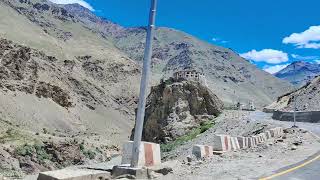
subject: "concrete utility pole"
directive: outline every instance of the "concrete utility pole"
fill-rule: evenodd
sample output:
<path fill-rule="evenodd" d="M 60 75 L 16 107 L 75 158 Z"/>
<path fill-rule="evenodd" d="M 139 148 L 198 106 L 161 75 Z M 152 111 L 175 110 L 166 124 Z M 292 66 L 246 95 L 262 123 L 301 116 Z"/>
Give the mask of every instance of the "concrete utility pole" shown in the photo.
<path fill-rule="evenodd" d="M 145 109 L 147 94 L 147 89 L 150 76 L 150 71 L 152 51 L 152 43 L 154 35 L 155 23 L 156 12 L 157 4 L 157 0 L 151 0 L 151 5 L 149 17 L 149 24 L 147 29 L 147 33 L 145 49 L 144 55 L 143 66 L 143 70 L 141 79 L 140 90 L 138 108 L 137 114 L 136 121 L 134 136 L 134 141 L 132 153 L 131 167 L 137 167 L 138 165 L 138 161 L 140 152 L 139 149 L 141 142 L 143 127 L 145 113 Z"/>
<path fill-rule="evenodd" d="M 296 128 L 298 127 L 296 124 L 296 102 L 297 98 L 295 97 L 298 95 L 293 94 L 294 96 L 294 110 L 293 114 L 294 118 L 293 116 L 294 120 L 294 125 L 291 127 Z M 295 65 L 294 63 L 294 71 L 295 69 L 296 63 Z M 297 91 L 296 92 L 297 94 Z"/>

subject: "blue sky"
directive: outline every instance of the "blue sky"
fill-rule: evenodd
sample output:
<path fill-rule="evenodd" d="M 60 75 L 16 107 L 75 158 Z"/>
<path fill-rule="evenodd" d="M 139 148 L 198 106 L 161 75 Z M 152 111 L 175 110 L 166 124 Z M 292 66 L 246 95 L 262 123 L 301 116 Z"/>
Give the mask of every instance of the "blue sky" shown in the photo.
<path fill-rule="evenodd" d="M 320 0 L 221 0 L 217 1 L 213 0 L 158 0 L 157 26 L 169 27 L 184 31 L 208 42 L 230 48 L 237 52 L 248 59 L 262 69 L 266 69 L 270 72 L 274 72 L 284 67 L 292 61 L 301 60 L 312 62 L 320 62 L 320 29 L 320 16 L 319 12 Z M 77 2 L 89 8 L 95 13 L 126 27 L 146 25 L 150 3 L 150 0 L 50 0 L 60 3 L 73 3 Z"/>

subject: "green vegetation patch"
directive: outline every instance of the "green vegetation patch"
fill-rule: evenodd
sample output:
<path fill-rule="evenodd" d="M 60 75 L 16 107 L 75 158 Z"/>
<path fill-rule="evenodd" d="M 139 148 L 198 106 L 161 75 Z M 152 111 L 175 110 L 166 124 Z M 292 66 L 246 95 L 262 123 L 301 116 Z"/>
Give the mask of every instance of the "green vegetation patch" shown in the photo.
<path fill-rule="evenodd" d="M 190 141 L 195 138 L 200 134 L 203 133 L 209 129 L 214 126 L 215 122 L 211 120 L 209 121 L 208 121 L 201 123 L 199 127 L 194 129 L 190 132 L 187 134 L 183 136 L 179 137 L 175 140 L 166 144 L 160 144 L 161 152 L 169 152 L 173 150 L 177 147 L 182 145 L 189 141 Z"/>
<path fill-rule="evenodd" d="M 46 160 L 52 160 L 52 155 L 47 153 L 46 149 L 45 149 L 44 145 L 40 144 L 36 144 L 32 145 L 28 144 L 24 144 L 26 145 L 21 146 L 16 149 L 16 154 L 22 156 L 28 156 L 33 157 L 31 156 L 36 156 L 37 160 L 42 164 L 45 163 Z"/>
<path fill-rule="evenodd" d="M 16 130 L 12 128 L 8 128 L 10 129 L 7 129 L 4 133 L 0 134 L 0 143 L 3 144 L 4 144 L 8 142 L 20 141 L 24 141 L 28 138 L 24 135 L 23 135 Z"/>
<path fill-rule="evenodd" d="M 81 143 L 79 146 L 80 150 L 86 158 L 90 159 L 94 159 L 96 156 L 96 152 L 93 151 L 88 149 L 88 150 L 85 149 L 84 144 L 85 143 Z"/>

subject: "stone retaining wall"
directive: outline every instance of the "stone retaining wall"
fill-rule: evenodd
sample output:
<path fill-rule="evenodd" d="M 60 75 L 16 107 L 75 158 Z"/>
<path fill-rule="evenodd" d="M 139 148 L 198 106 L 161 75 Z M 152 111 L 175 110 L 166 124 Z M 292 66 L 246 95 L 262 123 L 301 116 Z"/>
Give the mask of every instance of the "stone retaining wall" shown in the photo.
<path fill-rule="evenodd" d="M 320 111 L 311 111 L 305 112 L 300 111 L 296 112 L 296 121 L 299 122 L 307 122 L 316 123 L 320 123 Z M 274 111 L 273 114 L 272 118 L 277 120 L 284 121 L 293 121 L 293 114 L 295 113 L 291 112 L 279 111 Z"/>

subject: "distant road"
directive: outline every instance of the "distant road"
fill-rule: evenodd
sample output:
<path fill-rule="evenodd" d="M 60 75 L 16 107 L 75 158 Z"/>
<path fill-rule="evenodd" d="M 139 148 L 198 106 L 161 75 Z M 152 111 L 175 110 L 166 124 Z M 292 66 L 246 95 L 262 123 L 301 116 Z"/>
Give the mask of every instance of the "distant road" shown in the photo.
<path fill-rule="evenodd" d="M 274 174 L 262 180 L 272 179 L 273 180 L 320 180 L 320 151 L 317 153 L 303 161 L 285 168 L 281 169 Z M 261 122 L 268 121 L 272 122 L 276 124 L 282 125 L 289 128 L 293 125 L 293 122 L 282 121 L 272 120 L 271 115 L 272 117 L 272 114 L 266 113 L 259 111 L 255 111 L 257 112 L 252 112 L 250 115 L 250 119 L 253 121 L 259 121 Z M 309 123 L 297 122 L 297 125 L 301 128 L 307 129 L 309 131 L 320 137 L 320 123 Z M 320 143 L 320 138 L 319 141 Z"/>
<path fill-rule="evenodd" d="M 255 111 L 250 114 L 250 119 L 253 121 L 261 121 L 259 122 L 269 121 L 275 124 L 283 125 L 284 126 L 290 128 L 288 127 L 292 127 L 293 123 L 293 122 L 286 121 L 282 121 L 274 120 L 272 118 L 272 113 L 266 113 L 259 111 Z M 320 123 L 314 123 L 300 122 L 296 122 L 297 125 L 301 128 L 307 129 L 307 130 L 312 132 L 317 135 L 320 136 Z"/>

